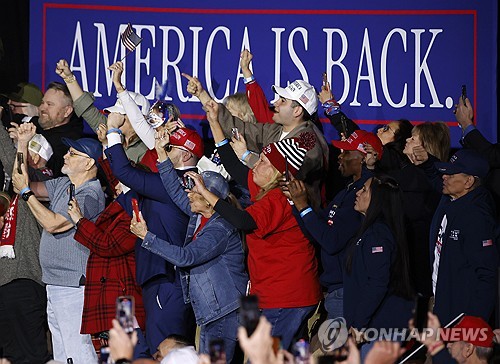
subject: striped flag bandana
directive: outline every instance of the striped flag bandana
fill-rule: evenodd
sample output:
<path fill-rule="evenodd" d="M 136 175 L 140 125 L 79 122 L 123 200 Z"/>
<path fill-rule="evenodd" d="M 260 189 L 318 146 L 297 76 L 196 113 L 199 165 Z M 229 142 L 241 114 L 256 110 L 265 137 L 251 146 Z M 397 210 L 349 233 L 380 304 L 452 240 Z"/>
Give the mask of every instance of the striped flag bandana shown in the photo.
<path fill-rule="evenodd" d="M 136 34 L 133 29 L 130 23 L 128 23 L 127 27 L 123 33 L 122 32 L 121 39 L 122 43 L 129 52 L 133 52 L 138 45 L 140 44 L 143 39 Z"/>
<path fill-rule="evenodd" d="M 270 161 L 273 166 L 281 173 L 284 174 L 287 169 L 287 162 L 288 164 L 288 172 L 294 176 L 298 173 L 304 161 L 307 151 L 315 147 L 316 141 L 316 136 L 311 132 L 304 132 L 297 137 L 284 139 L 280 141 L 272 143 L 263 148 L 263 152 Z"/>

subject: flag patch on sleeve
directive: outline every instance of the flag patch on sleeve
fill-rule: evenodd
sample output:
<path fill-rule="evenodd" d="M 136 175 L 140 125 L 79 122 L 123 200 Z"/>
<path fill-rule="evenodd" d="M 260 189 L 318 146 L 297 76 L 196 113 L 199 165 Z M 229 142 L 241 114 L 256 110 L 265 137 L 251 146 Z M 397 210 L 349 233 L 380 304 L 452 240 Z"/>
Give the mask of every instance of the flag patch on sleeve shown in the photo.
<path fill-rule="evenodd" d="M 493 243 L 492 239 L 487 239 L 489 240 L 484 240 L 482 241 L 482 245 L 483 247 L 492 246 L 493 244 Z"/>
<path fill-rule="evenodd" d="M 383 246 L 379 246 L 377 247 L 372 247 L 372 254 L 378 253 L 382 253 L 383 251 Z"/>

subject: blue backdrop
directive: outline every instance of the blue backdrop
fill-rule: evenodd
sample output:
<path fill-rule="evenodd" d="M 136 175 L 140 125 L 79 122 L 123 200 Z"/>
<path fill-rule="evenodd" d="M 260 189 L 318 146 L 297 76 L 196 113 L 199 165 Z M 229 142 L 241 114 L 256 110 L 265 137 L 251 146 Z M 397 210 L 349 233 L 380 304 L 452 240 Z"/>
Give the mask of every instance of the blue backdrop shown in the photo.
<path fill-rule="evenodd" d="M 323 72 L 327 72 L 333 90 L 345 113 L 369 130 L 392 119 L 407 118 L 413 122 L 444 121 L 451 127 L 453 146 L 457 146 L 460 134 L 452 110 L 460 95 L 462 83 L 467 85 L 468 95 L 474 107 L 478 127 L 491 141 L 496 141 L 497 129 L 496 85 L 497 47 L 497 2 L 453 0 L 429 1 L 351 1 L 279 2 L 189 1 L 51 1 L 31 0 L 30 56 L 30 80 L 44 87 L 51 81 L 60 80 L 54 71 L 57 60 L 66 58 L 82 86 L 96 96 L 96 106 L 103 108 L 114 103 L 116 98 L 107 66 L 126 55 L 126 49 L 119 43 L 119 36 L 129 22 L 143 39 L 137 50 L 126 58 L 125 84 L 127 89 L 142 93 L 153 101 L 155 80 L 167 83 L 167 99 L 172 99 L 180 108 L 185 122 L 201 130 L 204 114 L 197 99 L 190 98 L 186 91 L 187 80 L 181 77 L 181 72 L 197 75 L 216 99 L 221 100 L 227 95 L 245 89 L 239 67 L 239 54 L 244 47 L 254 53 L 253 72 L 271 102 L 275 96 L 271 90 L 273 84 L 284 86 L 295 79 L 305 79 L 319 89 Z M 325 133 L 329 140 L 337 137 L 325 119 Z"/>

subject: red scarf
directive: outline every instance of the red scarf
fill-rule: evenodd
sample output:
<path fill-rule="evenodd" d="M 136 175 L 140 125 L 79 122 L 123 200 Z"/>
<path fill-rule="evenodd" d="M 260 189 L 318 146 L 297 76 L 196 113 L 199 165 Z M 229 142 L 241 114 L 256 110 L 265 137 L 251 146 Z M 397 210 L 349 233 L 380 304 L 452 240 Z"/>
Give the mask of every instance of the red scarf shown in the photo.
<path fill-rule="evenodd" d="M 4 257 L 14 259 L 15 257 L 14 248 L 13 250 L 15 240 L 17 220 L 18 203 L 19 195 L 16 195 L 14 199 L 11 202 L 8 210 L 4 218 L 4 225 L 2 233 L 0 237 L 0 258 Z"/>

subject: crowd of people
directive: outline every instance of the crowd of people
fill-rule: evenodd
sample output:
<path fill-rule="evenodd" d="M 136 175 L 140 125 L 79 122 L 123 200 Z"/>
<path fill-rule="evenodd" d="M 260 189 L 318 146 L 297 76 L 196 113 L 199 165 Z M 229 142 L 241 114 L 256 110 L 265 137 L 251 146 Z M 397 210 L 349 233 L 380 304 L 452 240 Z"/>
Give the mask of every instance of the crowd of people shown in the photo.
<path fill-rule="evenodd" d="M 58 61 L 55 72 L 62 80 L 50 83 L 43 94 L 35 84 L 21 83 L 17 92 L 3 97 L 1 104 L 0 161 L 3 195 L 0 220 L 0 355 L 14 363 L 45 363 L 51 359 L 64 363 L 96 363 L 110 353 L 110 362 L 243 362 L 242 351 L 252 363 L 289 363 L 298 339 L 311 339 L 310 321 L 342 319 L 351 337 L 343 348 L 347 363 L 393 363 L 405 352 L 400 343 L 367 340 L 365 331 L 411 328 L 416 297 L 427 298 L 429 315 L 424 327 L 438 330 L 442 325 L 488 332 L 480 341 L 461 336 L 447 344 L 436 335 L 420 339 L 436 363 L 485 362 L 492 356 L 495 334 L 488 323 L 494 323 L 498 292 L 498 187 L 492 172 L 500 166 L 500 147 L 487 141 L 475 127 L 473 109 L 468 98 L 458 98 L 454 113 L 463 133 L 462 148 L 450 156 L 450 134 L 446 123 L 431 122 L 414 125 L 406 118 L 386 123 L 373 132 L 363 130 L 343 112 L 326 81 L 318 92 L 306 80 L 294 80 L 285 87 L 271 86 L 279 98 L 271 107 L 249 66 L 254 56 L 244 49 L 240 61 L 246 92 L 229 96 L 222 104 L 214 101 L 198 79 L 185 73 L 187 92 L 201 100 L 216 148 L 210 151 L 201 136 L 182 122 L 180 106 L 165 102 L 160 94 L 152 105 L 143 95 L 126 90 L 122 83 L 123 63 L 110 65 L 117 103 L 99 111 L 92 94 L 83 90 L 65 60 Z M 261 319 L 251 331 L 240 309 L 242 296 L 256 295 Z M 338 131 L 339 139 L 327 144 L 319 118 L 325 116 Z M 124 295 L 134 308 L 116 310 Z M 215 360 L 215 342 L 225 353 Z M 84 135 L 84 121 L 96 135 Z M 52 342 L 47 344 L 47 328 Z"/>

